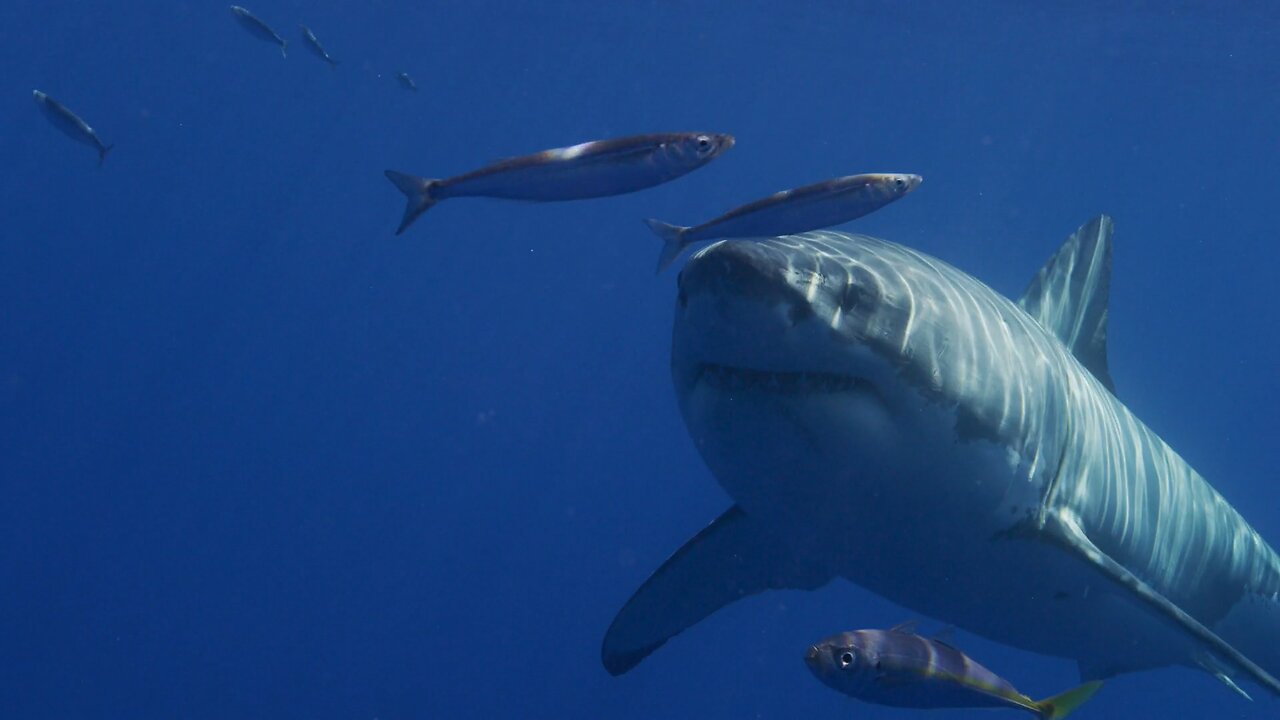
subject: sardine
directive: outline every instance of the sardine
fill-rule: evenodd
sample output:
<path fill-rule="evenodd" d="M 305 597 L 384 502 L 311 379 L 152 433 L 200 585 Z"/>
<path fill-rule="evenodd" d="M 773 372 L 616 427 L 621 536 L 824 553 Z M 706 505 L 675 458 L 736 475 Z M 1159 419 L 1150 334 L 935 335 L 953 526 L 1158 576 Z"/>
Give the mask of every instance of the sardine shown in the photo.
<path fill-rule="evenodd" d="M 400 72 L 395 76 L 403 88 L 408 90 L 415 91 L 418 89 L 412 77 L 407 72 Z"/>
<path fill-rule="evenodd" d="M 332 67 L 336 67 L 337 61 L 329 55 L 311 29 L 306 26 L 299 26 L 303 35 L 306 46 L 312 53 L 327 63 Z"/>
<path fill-rule="evenodd" d="M 283 57 L 287 57 L 287 42 L 268 25 L 243 7 L 234 5 L 229 7 L 239 23 L 252 34 L 262 40 L 278 45 Z"/>
<path fill-rule="evenodd" d="M 737 208 L 702 224 L 690 227 L 676 226 L 654 219 L 644 221 L 664 242 L 657 265 L 657 273 L 669 266 L 690 243 L 721 238 L 765 237 L 792 234 L 834 226 L 868 214 L 890 203 L 915 189 L 923 181 L 919 175 L 878 173 L 840 177 L 773 194 Z"/>
<path fill-rule="evenodd" d="M 473 196 L 542 202 L 573 200 L 617 195 L 647 188 L 678 178 L 706 164 L 733 145 L 732 135 L 706 133 L 672 133 L 646 135 L 588 142 L 497 162 L 477 170 L 447 179 L 427 179 L 389 170 L 384 173 L 407 198 L 407 205 L 397 235 L 401 234 L 420 215 L 440 200 L 456 197 Z"/>
<path fill-rule="evenodd" d="M 45 115 L 59 131 L 76 141 L 93 147 L 98 153 L 100 167 L 105 161 L 106 155 L 115 146 L 105 144 L 98 136 L 92 127 L 74 113 L 42 91 L 34 90 L 33 95 L 35 100 Z"/>
<path fill-rule="evenodd" d="M 833 636 L 809 647 L 804 660 L 816 677 L 831 688 L 868 703 L 898 707 L 923 708 L 958 708 L 1005 707 L 1025 710 L 1045 719 L 1061 719 L 1090 699 L 1100 686 L 1101 682 L 1090 682 L 1058 695 L 1039 701 L 1033 700 L 1015 689 L 1013 685 L 942 640 L 918 636 L 908 623 L 888 630 L 858 630 Z"/>

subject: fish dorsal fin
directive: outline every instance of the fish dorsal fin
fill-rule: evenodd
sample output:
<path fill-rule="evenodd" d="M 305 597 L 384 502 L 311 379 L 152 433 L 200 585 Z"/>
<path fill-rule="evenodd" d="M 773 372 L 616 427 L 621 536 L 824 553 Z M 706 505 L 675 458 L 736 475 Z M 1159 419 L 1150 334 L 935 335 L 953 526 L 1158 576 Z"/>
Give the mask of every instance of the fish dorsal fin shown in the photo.
<path fill-rule="evenodd" d="M 934 633 L 929 639 L 951 647 L 955 646 L 954 638 L 955 632 L 954 626 L 946 625 Z"/>
<path fill-rule="evenodd" d="M 914 635 L 918 634 L 917 631 L 917 620 L 911 619 L 900 623 L 888 629 L 888 632 L 893 632 Z"/>
<path fill-rule="evenodd" d="M 1079 361 L 1105 386 L 1114 393 L 1114 385 L 1107 366 L 1106 339 L 1113 223 L 1109 216 L 1100 215 L 1081 227 L 1065 241 L 1061 247 L 1037 273 L 1018 302 L 1019 306 L 1057 336 Z"/>

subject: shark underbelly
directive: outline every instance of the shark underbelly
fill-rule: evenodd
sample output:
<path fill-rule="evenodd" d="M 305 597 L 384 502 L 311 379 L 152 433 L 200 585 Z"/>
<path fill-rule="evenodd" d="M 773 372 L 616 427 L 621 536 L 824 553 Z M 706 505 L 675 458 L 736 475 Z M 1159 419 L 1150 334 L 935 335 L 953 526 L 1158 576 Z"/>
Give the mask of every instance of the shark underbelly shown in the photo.
<path fill-rule="evenodd" d="M 686 396 L 684 411 L 690 428 L 703 428 L 694 440 L 719 483 L 741 509 L 793 544 L 793 551 L 837 575 L 910 609 L 1010 645 L 1120 672 L 1167 664 L 1188 643 L 1112 587 L 1095 569 L 1020 532 L 1041 510 L 1049 477 L 1058 464 L 1025 457 L 984 439 L 958 437 L 956 410 L 907 390 L 892 398 L 870 381 L 819 373 L 790 374 L 715 367 L 705 370 Z M 1116 638 L 1136 635 L 1143 641 L 1117 644 Z"/>

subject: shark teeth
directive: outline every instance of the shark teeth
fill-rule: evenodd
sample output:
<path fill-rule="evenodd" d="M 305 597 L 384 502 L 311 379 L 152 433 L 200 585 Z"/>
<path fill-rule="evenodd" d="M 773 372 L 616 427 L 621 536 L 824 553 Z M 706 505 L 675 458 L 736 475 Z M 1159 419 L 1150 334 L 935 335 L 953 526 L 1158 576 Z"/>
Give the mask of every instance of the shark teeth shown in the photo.
<path fill-rule="evenodd" d="M 870 390 L 874 387 L 866 380 L 854 376 L 815 372 L 775 372 L 733 367 L 709 363 L 699 366 L 695 379 L 717 389 L 733 391 L 750 390 L 779 394 L 852 392 L 858 390 Z"/>

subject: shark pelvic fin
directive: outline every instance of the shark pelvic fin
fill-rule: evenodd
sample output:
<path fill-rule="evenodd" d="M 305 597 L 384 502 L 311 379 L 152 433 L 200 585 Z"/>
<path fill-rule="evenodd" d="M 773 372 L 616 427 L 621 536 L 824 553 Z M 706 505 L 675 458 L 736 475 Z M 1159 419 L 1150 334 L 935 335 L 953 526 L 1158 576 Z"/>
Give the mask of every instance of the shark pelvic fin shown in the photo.
<path fill-rule="evenodd" d="M 1220 661 L 1214 663 L 1211 672 L 1230 687 L 1235 685 L 1225 673 L 1228 668 L 1247 676 L 1280 697 L 1280 682 L 1273 676 L 1184 610 L 1105 553 L 1088 538 L 1075 514 L 1066 508 L 1049 511 L 1044 517 L 1044 529 L 1049 536 L 1076 553 L 1121 587 L 1126 589 L 1160 616 L 1195 640 L 1204 651 L 1199 659 L 1203 666 L 1204 657 L 1212 657 Z"/>
<path fill-rule="evenodd" d="M 1114 393 L 1114 384 L 1108 371 L 1106 341 L 1113 224 L 1109 216 L 1099 215 L 1073 233 L 1035 276 L 1018 302 L 1019 306 L 1060 339 L 1081 363 L 1105 386 Z"/>
<path fill-rule="evenodd" d="M 1221 682 L 1234 692 L 1247 700 L 1252 701 L 1252 697 L 1237 684 L 1227 673 L 1222 664 L 1211 655 L 1207 654 L 1201 657 L 1198 662 L 1201 668 Z"/>
<path fill-rule="evenodd" d="M 607 632 L 602 645 L 602 663 L 611 674 L 620 675 L 628 671 L 674 636 L 732 602 L 769 589 L 816 589 L 833 577 L 829 572 L 806 567 L 799 556 L 734 506 L 687 542 L 647 579 L 619 612 Z"/>

